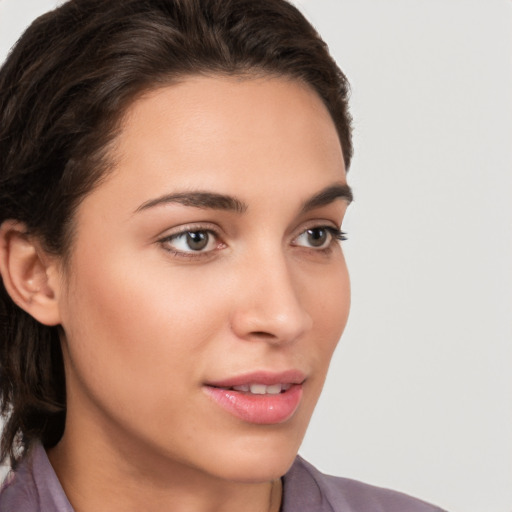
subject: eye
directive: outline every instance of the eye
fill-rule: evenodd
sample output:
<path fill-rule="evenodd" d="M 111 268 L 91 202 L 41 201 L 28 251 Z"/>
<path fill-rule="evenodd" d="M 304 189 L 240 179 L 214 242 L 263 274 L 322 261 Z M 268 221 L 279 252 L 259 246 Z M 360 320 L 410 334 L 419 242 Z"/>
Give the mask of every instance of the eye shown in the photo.
<path fill-rule="evenodd" d="M 215 234 L 211 231 L 207 230 L 187 230 L 167 237 L 161 240 L 161 242 L 167 250 L 177 253 L 195 253 L 208 252 L 214 250 L 218 244 Z"/>
<path fill-rule="evenodd" d="M 298 246 L 319 249 L 325 249 L 329 247 L 334 240 L 346 240 L 346 236 L 345 233 L 338 229 L 330 226 L 319 226 L 309 228 L 302 232 L 299 236 L 294 239 L 293 244 Z"/>

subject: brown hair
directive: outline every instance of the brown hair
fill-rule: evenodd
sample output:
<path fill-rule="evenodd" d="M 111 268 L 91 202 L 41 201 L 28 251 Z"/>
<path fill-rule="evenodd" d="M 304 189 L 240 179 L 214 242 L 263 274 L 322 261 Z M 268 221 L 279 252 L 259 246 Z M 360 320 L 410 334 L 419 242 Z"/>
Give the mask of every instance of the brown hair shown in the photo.
<path fill-rule="evenodd" d="M 315 30 L 295 7 L 282 0 L 71 0 L 57 9 L 38 18 L 23 35 L 12 51 L 0 72 L 0 223 L 11 218 L 23 222 L 31 235 L 37 236 L 47 250 L 64 256 L 72 241 L 74 212 L 81 199 L 94 187 L 108 170 L 108 148 L 115 135 L 126 107 L 143 91 L 168 84 L 179 77 L 200 73 L 237 75 L 251 73 L 287 76 L 305 83 L 318 93 L 330 112 L 338 133 L 347 170 L 352 156 L 351 119 L 348 110 L 348 83 Z M 64 372 L 58 327 L 45 327 L 16 306 L 0 283 L 0 391 L 1 411 L 6 420 L 1 442 L 0 459 L 15 463 L 36 438 L 48 447 L 57 443 L 64 430 L 66 401 Z"/>

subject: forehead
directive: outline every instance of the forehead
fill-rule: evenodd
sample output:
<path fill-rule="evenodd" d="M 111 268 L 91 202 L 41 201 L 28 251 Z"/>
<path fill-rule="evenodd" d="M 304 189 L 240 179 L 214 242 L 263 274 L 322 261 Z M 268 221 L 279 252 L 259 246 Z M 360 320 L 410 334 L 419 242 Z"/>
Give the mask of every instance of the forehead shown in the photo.
<path fill-rule="evenodd" d="M 252 167 L 259 165 L 261 174 L 264 167 L 283 173 L 291 171 L 296 179 L 299 169 L 307 166 L 336 168 L 339 177 L 345 172 L 340 142 L 332 118 L 318 95 L 305 84 L 284 78 L 191 77 L 172 85 L 149 92 L 138 99 L 127 110 L 116 145 L 117 161 L 147 169 L 148 164 L 160 167 L 163 172 L 171 171 L 177 178 L 181 170 L 190 172 L 191 168 L 207 177 L 220 177 L 220 171 L 228 167 L 240 176 L 247 175 Z"/>

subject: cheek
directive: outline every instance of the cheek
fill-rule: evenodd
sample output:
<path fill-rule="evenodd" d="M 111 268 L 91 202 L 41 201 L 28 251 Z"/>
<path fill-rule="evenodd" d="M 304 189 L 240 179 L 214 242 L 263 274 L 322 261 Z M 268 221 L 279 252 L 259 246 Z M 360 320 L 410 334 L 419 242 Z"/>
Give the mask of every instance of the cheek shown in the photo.
<path fill-rule="evenodd" d="M 157 407 L 159 395 L 169 393 L 193 378 L 198 366 L 194 364 L 212 332 L 216 332 L 221 307 L 219 303 L 190 286 L 184 278 L 156 266 L 148 265 L 142 268 L 128 261 L 111 257 L 96 259 L 96 265 L 83 260 L 76 263 L 81 272 L 76 273 L 67 295 L 63 323 L 66 333 L 69 357 L 83 384 L 99 397 L 103 389 L 109 389 L 109 399 L 126 402 L 131 397 L 139 397 L 148 408 Z M 107 265 L 105 261 L 116 261 L 115 265 Z"/>
<path fill-rule="evenodd" d="M 316 331 L 322 333 L 326 352 L 333 351 L 346 325 L 350 308 L 350 282 L 347 267 L 341 254 L 340 258 L 336 265 L 331 265 L 327 271 L 316 274 L 312 279 L 308 278 L 306 295 L 308 302 L 308 309 L 314 320 L 314 327 Z"/>
<path fill-rule="evenodd" d="M 308 354 L 311 358 L 316 369 L 314 381 L 312 385 L 316 401 L 321 391 L 333 353 L 344 331 L 348 318 L 350 307 L 350 281 L 346 265 L 342 257 L 336 265 L 332 265 L 327 272 L 320 272 L 311 279 L 308 278 L 303 295 L 307 299 L 308 310 L 313 320 L 313 329 L 311 335 L 307 340 L 308 346 L 303 352 Z"/>
<path fill-rule="evenodd" d="M 319 329 L 322 333 L 322 345 L 320 357 L 321 361 L 320 363 L 325 378 L 333 353 L 339 342 L 347 323 L 350 307 L 350 284 L 348 272 L 345 263 L 338 270 L 332 273 L 325 284 L 326 293 L 319 295 L 315 304 Z"/>

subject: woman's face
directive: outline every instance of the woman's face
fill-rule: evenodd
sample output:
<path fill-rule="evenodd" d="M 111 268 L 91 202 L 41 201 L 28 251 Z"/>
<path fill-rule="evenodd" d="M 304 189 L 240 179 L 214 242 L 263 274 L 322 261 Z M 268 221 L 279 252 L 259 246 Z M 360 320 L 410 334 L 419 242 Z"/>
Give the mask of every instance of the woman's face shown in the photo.
<path fill-rule="evenodd" d="M 349 282 L 342 250 L 335 234 L 341 225 L 349 196 L 342 153 L 334 125 L 320 98 L 304 85 L 286 79 L 268 78 L 249 79 L 198 77 L 146 94 L 129 108 L 113 154 L 114 170 L 79 206 L 70 262 L 62 271 L 62 288 L 58 296 L 68 391 L 68 413 L 64 440 L 79 439 L 92 452 L 117 452 L 131 464 L 185 468 L 225 479 L 257 481 L 281 476 L 293 461 L 322 388 L 331 356 L 345 325 L 349 308 Z"/>

